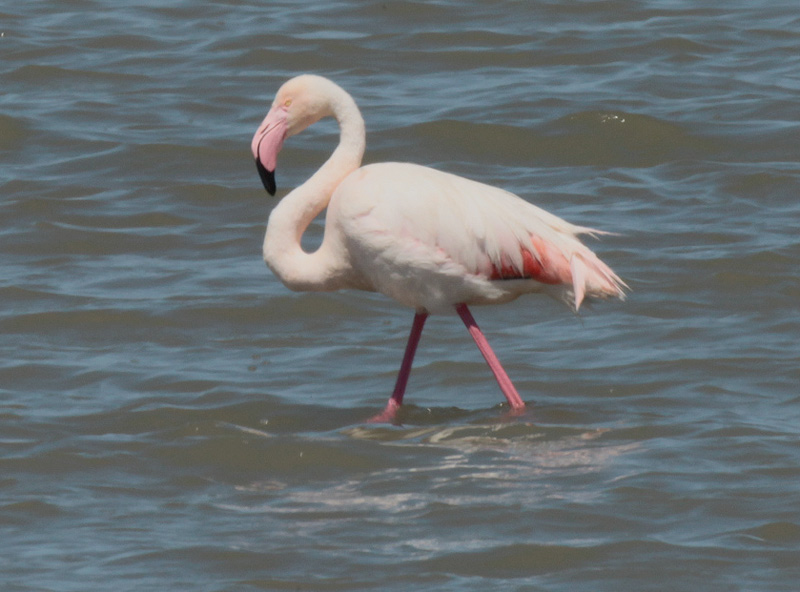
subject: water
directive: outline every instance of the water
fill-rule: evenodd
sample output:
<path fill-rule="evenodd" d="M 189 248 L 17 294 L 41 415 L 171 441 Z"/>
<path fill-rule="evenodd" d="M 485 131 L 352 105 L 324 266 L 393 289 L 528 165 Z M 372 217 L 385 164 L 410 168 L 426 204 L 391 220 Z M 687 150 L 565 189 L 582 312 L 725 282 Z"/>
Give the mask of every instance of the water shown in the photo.
<path fill-rule="evenodd" d="M 386 2 L 128 2 L 43 0 L 10 4 L 0 9 L 0 254 L 0 582 L 11 592 L 118 590 L 626 590 L 789 591 L 797 588 L 800 541 L 799 242 L 800 197 L 800 17 L 794 2 Z M 305 70 L 327 75 L 353 93 L 369 126 L 367 161 L 413 160 L 504 187 L 576 223 L 616 232 L 591 246 L 633 287 L 627 303 L 599 303 L 577 317 L 557 302 L 535 297 L 474 312 L 530 408 L 521 418 L 506 417 L 501 395 L 457 317 L 433 317 L 425 329 L 399 426 L 365 424 L 390 394 L 413 313 L 375 294 L 291 294 L 265 269 L 259 253 L 265 222 L 274 202 L 262 190 L 249 152 L 249 139 L 281 82 Z M 327 122 L 287 142 L 277 169 L 280 193 L 310 176 L 335 144 L 335 127 Z M 309 244 L 320 241 L 322 221 L 311 228 Z"/>

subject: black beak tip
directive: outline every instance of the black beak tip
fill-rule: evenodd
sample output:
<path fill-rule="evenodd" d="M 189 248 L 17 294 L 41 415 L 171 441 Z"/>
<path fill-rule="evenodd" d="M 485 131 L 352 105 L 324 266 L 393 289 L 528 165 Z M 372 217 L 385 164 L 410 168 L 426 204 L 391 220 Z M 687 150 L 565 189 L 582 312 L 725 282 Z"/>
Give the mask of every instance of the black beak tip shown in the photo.
<path fill-rule="evenodd" d="M 256 166 L 262 182 L 267 192 L 272 196 L 276 194 L 275 171 L 268 171 L 258 159 L 256 159 Z"/>

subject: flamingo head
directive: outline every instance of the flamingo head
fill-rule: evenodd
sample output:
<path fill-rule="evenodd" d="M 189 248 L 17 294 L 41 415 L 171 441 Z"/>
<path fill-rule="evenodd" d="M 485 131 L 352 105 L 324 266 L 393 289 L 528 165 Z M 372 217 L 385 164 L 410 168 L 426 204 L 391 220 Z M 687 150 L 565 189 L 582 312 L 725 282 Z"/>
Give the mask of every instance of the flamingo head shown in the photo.
<path fill-rule="evenodd" d="M 276 190 L 275 173 L 277 158 L 285 139 L 300 132 L 323 117 L 333 114 L 330 103 L 331 82 L 321 77 L 310 75 L 302 75 L 287 81 L 279 90 L 266 117 L 258 128 L 251 142 L 251 148 L 262 183 L 269 194 L 274 195 Z"/>

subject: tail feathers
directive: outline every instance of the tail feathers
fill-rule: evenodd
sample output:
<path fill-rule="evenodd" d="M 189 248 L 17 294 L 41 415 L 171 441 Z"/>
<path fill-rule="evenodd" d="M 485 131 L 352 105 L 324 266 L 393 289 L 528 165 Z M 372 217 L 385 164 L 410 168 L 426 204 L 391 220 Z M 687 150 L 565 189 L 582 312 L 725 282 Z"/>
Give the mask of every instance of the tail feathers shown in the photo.
<path fill-rule="evenodd" d="M 579 310 L 581 304 L 585 296 L 587 267 L 581 258 L 575 255 L 573 255 L 570 260 L 575 308 L 576 311 Z"/>
<path fill-rule="evenodd" d="M 590 251 L 584 254 L 574 253 L 570 259 L 570 267 L 572 278 L 572 288 L 575 310 L 579 309 L 586 296 L 605 298 L 610 297 L 625 298 L 625 289 L 629 287 L 606 265 Z"/>

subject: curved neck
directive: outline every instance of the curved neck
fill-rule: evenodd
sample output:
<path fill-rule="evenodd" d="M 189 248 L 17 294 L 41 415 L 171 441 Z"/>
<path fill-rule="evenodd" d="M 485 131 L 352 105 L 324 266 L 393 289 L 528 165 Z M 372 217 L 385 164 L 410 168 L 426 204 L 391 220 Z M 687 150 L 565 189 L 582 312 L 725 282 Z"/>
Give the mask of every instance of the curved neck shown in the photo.
<path fill-rule="evenodd" d="M 337 87 L 330 99 L 330 108 L 340 127 L 340 139 L 337 147 L 325 163 L 307 181 L 284 197 L 270 215 L 263 247 L 263 253 L 266 263 L 288 288 L 295 290 L 336 290 L 339 286 L 341 276 L 348 263 L 342 259 L 344 255 L 330 248 L 328 230 L 319 249 L 311 253 L 304 251 L 301 245 L 301 237 L 315 217 L 326 208 L 334 191 L 346 176 L 359 167 L 365 150 L 365 127 L 363 119 L 353 99 L 344 91 Z"/>

